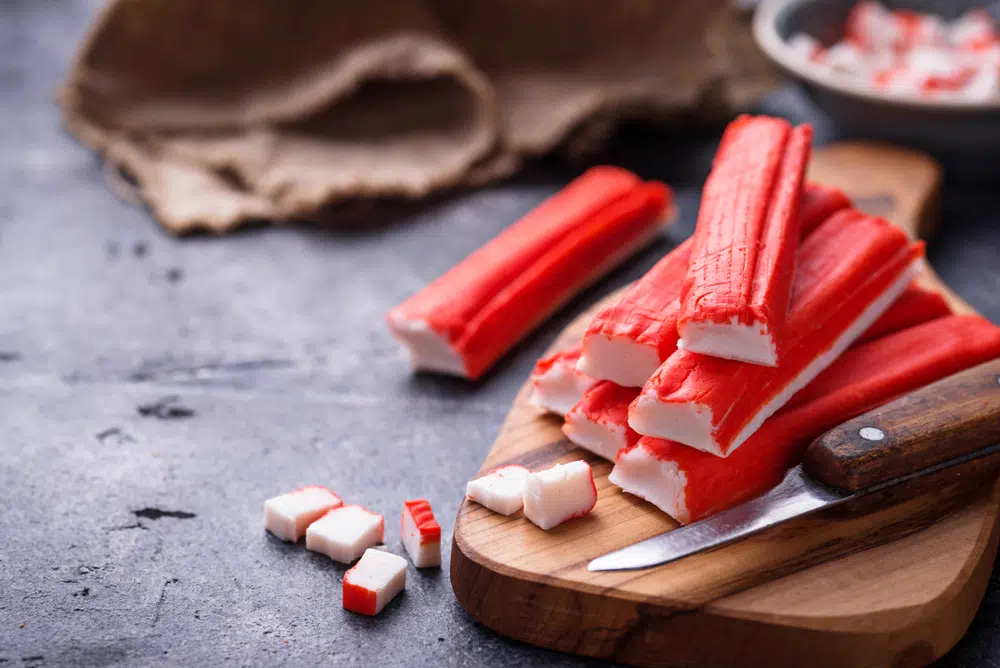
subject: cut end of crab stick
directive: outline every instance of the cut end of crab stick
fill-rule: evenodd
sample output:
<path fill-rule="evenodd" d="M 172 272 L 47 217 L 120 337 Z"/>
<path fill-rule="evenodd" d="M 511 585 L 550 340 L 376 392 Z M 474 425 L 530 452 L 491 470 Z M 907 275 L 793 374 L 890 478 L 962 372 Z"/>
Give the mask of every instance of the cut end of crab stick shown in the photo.
<path fill-rule="evenodd" d="M 343 607 L 349 611 L 371 616 L 376 615 L 405 588 L 407 564 L 404 558 L 382 550 L 369 548 L 365 550 L 357 564 L 345 573 L 343 581 Z"/>
<path fill-rule="evenodd" d="M 571 298 L 656 237 L 672 210 L 672 193 L 665 185 L 654 182 L 644 183 L 628 171 L 608 166 L 591 169 L 430 285 L 395 308 L 386 316 L 391 332 L 408 350 L 414 368 L 477 379 L 520 339 Z"/>
<path fill-rule="evenodd" d="M 583 397 L 586 392 L 596 381 L 592 378 L 578 371 L 576 367 L 583 348 L 578 345 L 569 349 L 558 352 L 537 362 L 531 376 L 532 388 L 531 403 L 542 410 L 564 415 Z"/>
<path fill-rule="evenodd" d="M 404 501 L 401 523 L 401 530 L 402 542 L 415 567 L 419 568 L 439 566 L 441 561 L 441 529 L 435 518 L 429 502 L 425 499 Z"/>
<path fill-rule="evenodd" d="M 630 408 L 629 423 L 639 434 L 677 441 L 723 458 L 741 445 L 763 422 L 840 355 L 892 305 L 922 267 L 923 245 L 910 243 L 902 231 L 885 221 L 850 210 L 835 214 L 802 244 L 793 301 L 782 347 L 782 364 L 775 369 L 678 350 L 659 368 Z"/>
<path fill-rule="evenodd" d="M 597 501 L 597 491 L 590 466 L 586 461 L 579 460 L 566 464 L 558 464 L 549 469 L 531 473 L 526 480 L 524 490 L 524 514 L 527 519 L 543 530 L 548 530 L 571 519 L 585 515 L 593 509 Z"/>
<path fill-rule="evenodd" d="M 778 340 L 787 317 L 801 228 L 799 206 L 812 138 L 812 127 L 805 125 L 793 128 L 786 121 L 774 118 L 744 116 L 728 125 L 704 190 L 687 273 L 683 283 L 678 320 L 679 347 L 706 355 L 770 366 L 778 363 Z"/>
<path fill-rule="evenodd" d="M 637 389 L 622 387 L 608 381 L 601 381 L 588 391 L 579 403 L 567 413 L 562 430 L 571 442 L 610 461 L 614 461 L 615 457 L 620 450 L 634 443 L 638 438 L 638 434 L 628 426 L 628 407 L 637 394 Z"/>
<path fill-rule="evenodd" d="M 264 505 L 264 517 L 265 529 L 280 539 L 287 542 L 295 542 L 305 535 L 308 527 L 328 511 L 343 505 L 341 498 L 325 487 L 317 486 L 307 486 L 267 500 Z"/>
<path fill-rule="evenodd" d="M 810 441 L 831 428 L 896 397 L 980 363 L 1000 356 L 1000 328 L 977 316 L 946 316 L 852 348 L 821 374 L 726 460 L 670 440 L 642 437 L 636 445 L 620 453 L 608 480 L 630 493 L 647 500 L 682 523 L 697 521 L 761 494 L 780 482 L 788 469 L 797 464 Z"/>
<path fill-rule="evenodd" d="M 309 526 L 306 532 L 306 548 L 311 551 L 322 553 L 334 560 L 343 563 L 350 563 L 358 559 L 366 549 L 384 541 L 384 519 L 382 515 L 370 511 L 358 505 L 346 505 L 329 511 L 321 518 Z"/>
<path fill-rule="evenodd" d="M 497 468 L 489 473 L 467 483 L 466 492 L 466 497 L 495 512 L 505 515 L 513 514 L 522 509 L 525 482 L 530 472 L 526 467 L 515 465 L 510 465 Z"/>

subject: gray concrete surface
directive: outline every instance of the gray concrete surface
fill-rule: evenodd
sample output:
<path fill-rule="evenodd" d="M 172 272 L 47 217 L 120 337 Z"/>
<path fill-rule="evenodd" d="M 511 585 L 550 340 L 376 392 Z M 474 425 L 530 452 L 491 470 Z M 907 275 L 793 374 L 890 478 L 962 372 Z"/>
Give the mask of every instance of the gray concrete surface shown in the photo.
<path fill-rule="evenodd" d="M 0 0 L 0 563 L 0 664 L 26 667 L 74 665 L 196 665 L 575 666 L 589 663 L 511 642 L 471 622 L 451 594 L 447 571 L 410 574 L 407 592 L 376 620 L 355 616 L 340 609 L 341 566 L 265 535 L 261 526 L 261 502 L 266 497 L 303 483 L 326 483 L 348 499 L 384 512 L 392 534 L 403 499 L 427 495 L 441 519 L 447 541 L 465 480 L 476 472 L 512 399 L 537 356 L 565 323 L 597 295 L 636 277 L 693 228 L 699 188 L 714 148 L 715 138 L 630 131 L 600 159 L 617 161 L 678 186 L 682 217 L 665 242 L 582 297 L 520 346 L 480 385 L 412 375 L 381 323 L 385 310 L 434 277 L 580 171 L 582 165 L 547 164 L 515 181 L 412 209 L 373 229 L 259 228 L 224 238 L 175 239 L 163 233 L 143 210 L 122 203 L 107 190 L 97 160 L 60 130 L 52 95 L 96 2 Z M 995 321 L 1000 321 L 1000 196 L 951 183 L 945 205 L 946 229 L 932 247 L 931 258 L 950 284 Z M 970 633 L 941 665 L 1000 666 L 1000 582 L 994 581 Z M 791 92 L 769 99 L 766 109 L 819 121 L 820 137 L 834 136 Z M 138 410 L 168 399 L 172 410 Z"/>

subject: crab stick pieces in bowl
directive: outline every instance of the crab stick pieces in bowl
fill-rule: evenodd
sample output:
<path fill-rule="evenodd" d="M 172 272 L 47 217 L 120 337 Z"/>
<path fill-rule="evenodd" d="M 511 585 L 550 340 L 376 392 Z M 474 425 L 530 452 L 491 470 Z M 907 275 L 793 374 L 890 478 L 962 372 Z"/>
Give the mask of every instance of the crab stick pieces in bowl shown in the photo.
<path fill-rule="evenodd" d="M 413 368 L 478 379 L 509 349 L 559 307 L 653 239 L 667 221 L 673 198 L 670 189 L 658 182 L 645 183 L 626 170 L 610 167 L 591 169 L 414 296 L 390 311 L 386 319 L 394 336 L 408 349 Z"/>

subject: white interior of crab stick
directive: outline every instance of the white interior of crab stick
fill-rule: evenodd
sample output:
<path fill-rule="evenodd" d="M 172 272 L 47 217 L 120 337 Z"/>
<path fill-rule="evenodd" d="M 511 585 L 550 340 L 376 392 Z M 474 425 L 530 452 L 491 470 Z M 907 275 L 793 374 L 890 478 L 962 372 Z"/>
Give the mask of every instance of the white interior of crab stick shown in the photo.
<path fill-rule="evenodd" d="M 591 377 L 611 381 L 624 387 L 642 387 L 656 371 L 661 362 L 658 351 L 655 347 L 641 344 L 625 337 L 610 337 L 598 334 L 586 337 L 583 352 L 577 364 L 577 370 Z"/>
<path fill-rule="evenodd" d="M 311 551 L 322 553 L 334 560 L 343 563 L 350 563 L 358 559 L 366 549 L 382 542 L 384 537 L 384 521 L 382 516 L 357 505 L 347 505 L 330 511 L 321 518 L 309 526 L 306 532 L 306 548 Z"/>
<path fill-rule="evenodd" d="M 753 418 L 739 433 L 725 454 L 714 437 L 713 407 L 693 402 L 661 402 L 654 388 L 647 389 L 637 398 L 629 413 L 629 424 L 640 434 L 673 440 L 720 457 L 732 452 L 749 438 L 759 427 L 797 392 L 810 382 L 839 356 L 892 305 L 922 268 L 922 259 L 912 262 L 889 287 L 863 311 L 861 315 L 847 328 L 829 349 L 819 355 L 808 365 L 780 392 L 757 412 Z"/>
<path fill-rule="evenodd" d="M 525 482 L 530 472 L 527 468 L 515 465 L 499 467 L 488 474 L 467 483 L 466 494 L 469 499 L 478 503 L 495 512 L 505 515 L 510 515 L 520 510 L 523 505 L 523 495 Z"/>
<path fill-rule="evenodd" d="M 567 414 L 562 431 L 571 442 L 610 461 L 614 461 L 619 450 L 627 446 L 627 426 L 607 423 L 603 424 L 592 420 L 586 414 L 579 412 L 571 412 Z"/>
<path fill-rule="evenodd" d="M 441 561 L 441 534 L 440 527 L 435 520 L 429 504 L 425 501 L 408 501 L 404 503 L 401 524 L 401 537 L 404 547 L 415 567 L 420 568 L 439 566 Z"/>
<path fill-rule="evenodd" d="M 399 556 L 382 550 L 370 548 L 366 550 L 358 563 L 345 573 L 343 581 L 343 607 L 348 610 L 367 615 L 376 615 L 405 588 L 407 564 L 405 559 Z"/>
<path fill-rule="evenodd" d="M 686 323 L 678 328 L 680 336 L 677 347 L 701 354 L 773 367 L 777 365 L 777 352 L 775 342 L 765 323 L 741 324 L 735 317 L 727 323 L 704 322 Z"/>
<path fill-rule="evenodd" d="M 558 464 L 549 469 L 532 473 L 527 478 L 524 489 L 524 516 L 543 530 L 548 530 L 570 519 L 588 514 L 597 502 L 597 492 L 590 465 L 586 461 L 579 460 L 563 465 Z"/>
<path fill-rule="evenodd" d="M 317 486 L 309 486 L 266 500 L 264 506 L 264 519 L 265 529 L 283 541 L 295 542 L 305 535 L 307 528 L 328 511 L 342 505 L 342 500 L 330 490 Z"/>
<path fill-rule="evenodd" d="M 620 454 L 609 476 L 609 482 L 629 493 L 649 501 L 675 519 L 684 524 L 689 523 L 690 517 L 685 502 L 687 479 L 686 474 L 680 470 L 676 462 L 661 460 L 642 447 L 640 440 L 640 446 Z"/>
<path fill-rule="evenodd" d="M 412 320 L 390 315 L 389 323 L 392 334 L 408 350 L 411 366 L 415 369 L 419 369 L 463 377 L 467 375 L 464 363 L 443 335 L 438 334 L 425 320 Z"/>
<path fill-rule="evenodd" d="M 596 381 L 592 378 L 578 371 L 573 362 L 557 362 L 551 365 L 545 372 L 532 376 L 533 387 L 530 402 L 538 408 L 561 415 L 566 415 Z"/>

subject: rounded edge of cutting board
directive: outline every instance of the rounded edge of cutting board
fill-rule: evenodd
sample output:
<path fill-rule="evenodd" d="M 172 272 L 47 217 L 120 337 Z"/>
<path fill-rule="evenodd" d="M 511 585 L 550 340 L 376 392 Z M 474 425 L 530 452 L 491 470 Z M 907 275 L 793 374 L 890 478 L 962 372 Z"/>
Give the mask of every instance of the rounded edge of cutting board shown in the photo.
<path fill-rule="evenodd" d="M 480 623 L 515 639 L 561 651 L 643 666 L 700 665 L 782 666 L 813 665 L 925 665 L 947 652 L 968 629 L 987 585 L 997 549 L 1000 484 L 965 507 L 920 530 L 934 501 L 909 503 L 859 518 L 803 522 L 775 535 L 757 537 L 718 552 L 690 558 L 659 569 L 628 573 L 587 573 L 588 559 L 673 527 L 672 520 L 607 483 L 609 466 L 563 439 L 558 420 L 540 414 L 528 404 L 528 386 L 519 393 L 482 470 L 512 462 L 537 467 L 584 457 L 594 464 L 600 500 L 592 515 L 543 533 L 520 516 L 503 517 L 464 501 L 455 526 L 451 565 L 451 582 L 461 606 Z M 816 150 L 811 178 L 842 188 L 866 211 L 887 217 L 917 238 L 933 235 L 941 176 L 936 164 L 921 154 L 890 147 L 851 143 Z M 942 292 L 957 312 L 975 312 L 942 283 L 928 266 L 920 281 Z M 599 303 L 571 323 L 552 347 L 556 350 L 578 339 Z M 787 543 L 789 556 L 805 547 L 839 556 L 814 566 L 781 557 Z M 754 577 L 768 581 L 750 588 L 737 577 L 749 562 L 757 564 Z"/>

